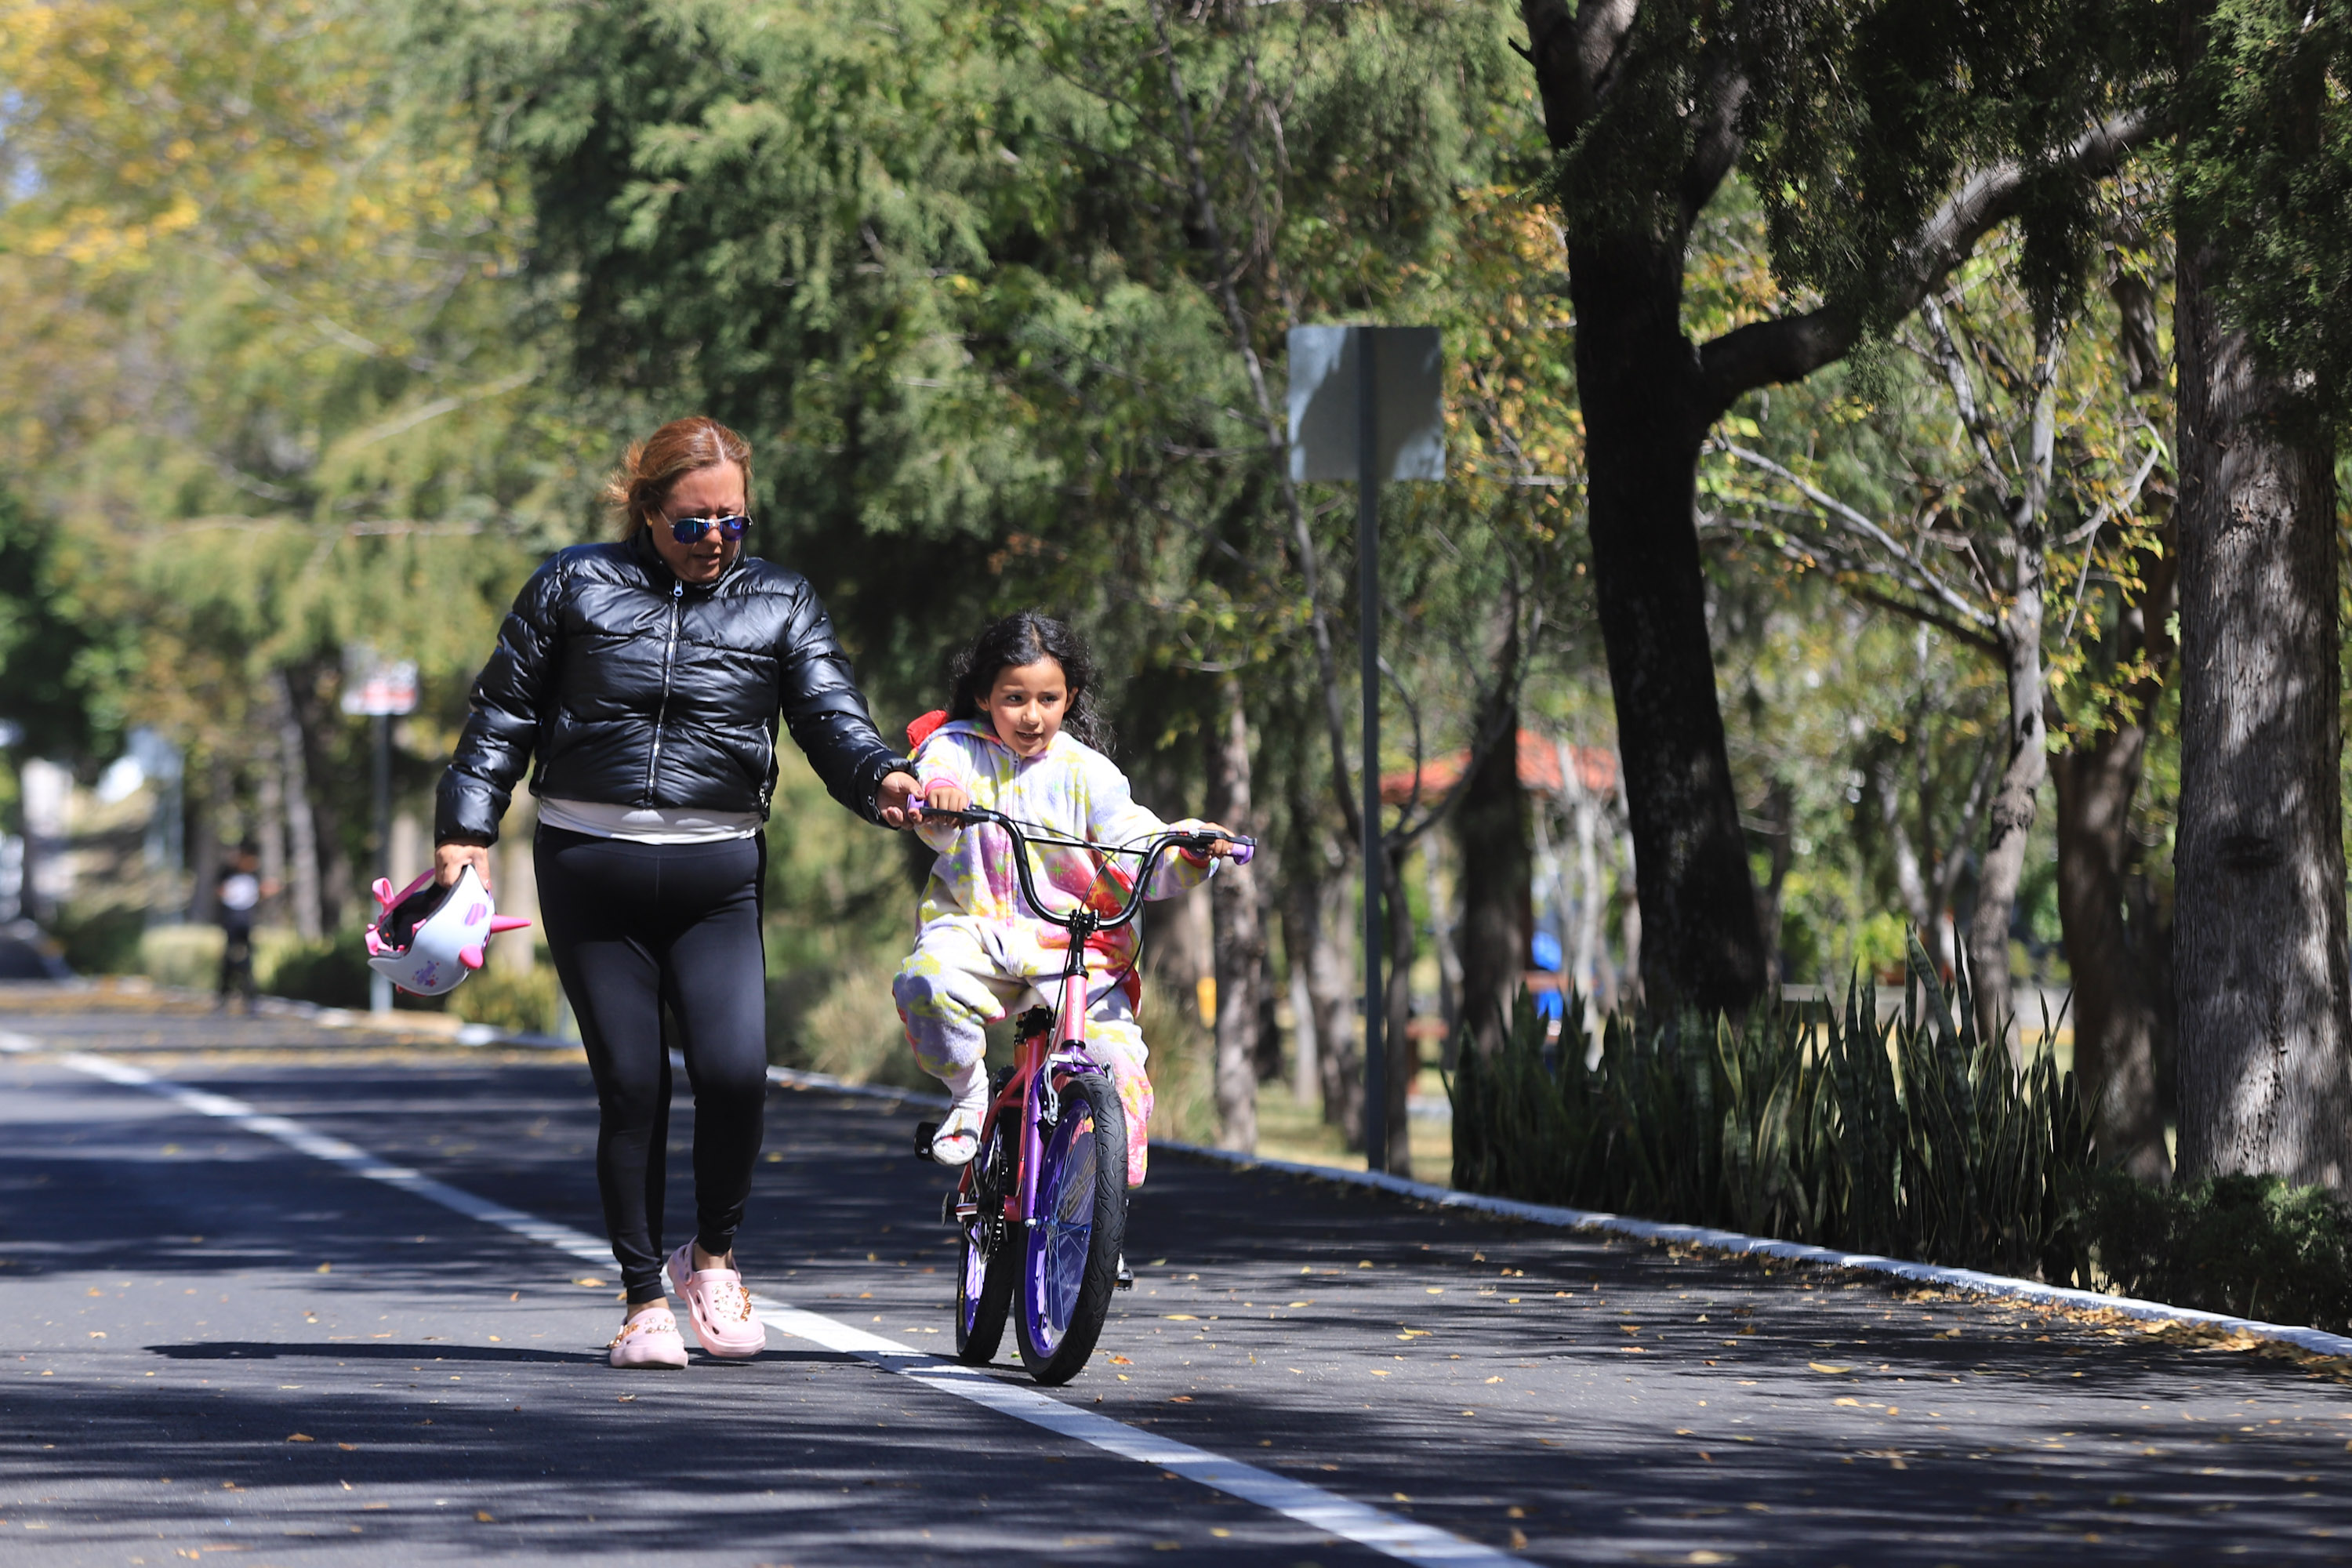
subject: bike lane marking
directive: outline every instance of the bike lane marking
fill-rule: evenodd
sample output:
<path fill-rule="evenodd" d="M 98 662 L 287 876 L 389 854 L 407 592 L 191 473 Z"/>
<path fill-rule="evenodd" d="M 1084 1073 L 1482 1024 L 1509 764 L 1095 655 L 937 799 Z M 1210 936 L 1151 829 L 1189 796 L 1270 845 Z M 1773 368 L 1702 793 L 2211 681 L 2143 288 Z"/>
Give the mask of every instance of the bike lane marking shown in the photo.
<path fill-rule="evenodd" d="M 1524 1562 L 1516 1556 L 1287 1477 L 1065 1404 L 1034 1387 L 1003 1382 L 982 1369 L 908 1352 L 899 1343 L 755 1291 L 751 1297 L 774 1330 L 860 1359 L 884 1371 L 1139 1464 L 1152 1466 L 1404 1563 L 1429 1568 L 1477 1568 Z M 609 1265 L 611 1249 L 603 1239 L 478 1195 L 238 1100 L 164 1079 L 140 1068 L 84 1052 L 60 1057 L 61 1065 L 120 1086 L 142 1089 L 337 1166 L 592 1264 Z"/>

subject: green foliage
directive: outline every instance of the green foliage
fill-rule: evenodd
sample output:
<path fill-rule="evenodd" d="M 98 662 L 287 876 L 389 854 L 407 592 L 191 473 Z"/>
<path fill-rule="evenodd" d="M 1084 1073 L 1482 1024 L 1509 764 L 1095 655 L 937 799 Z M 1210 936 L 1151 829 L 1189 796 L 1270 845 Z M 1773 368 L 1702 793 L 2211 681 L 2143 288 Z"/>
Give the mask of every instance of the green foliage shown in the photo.
<path fill-rule="evenodd" d="M 2211 247 L 2205 259 L 2236 318 L 2275 372 L 2310 374 L 2306 389 L 2315 405 L 2340 423 L 2352 410 L 2352 5 L 2341 0 L 2220 0 L 2207 8 L 2201 48 L 2181 89 L 2179 205 L 2185 246 Z"/>
<path fill-rule="evenodd" d="M 1509 1041 L 1489 1059 L 1465 1042 L 1453 1079 L 1454 1184 L 1467 1190 L 1730 1229 L 1861 1251 L 2067 1280 L 2084 1264 L 2065 1199 L 2093 1163 L 2088 1123 L 2074 1081 L 2044 1051 L 2015 1069 L 2000 1040 L 1979 1038 L 1966 984 L 1948 999 L 1915 943 L 1903 1012 L 1881 1022 L 1866 988 L 1851 987 L 1843 1010 L 1768 1005 L 1741 1019 L 1610 1017 L 1597 1065 L 1587 1068 L 1574 1034 L 1548 1052 L 1536 1010 L 1522 998 Z"/>
<path fill-rule="evenodd" d="M 153 927 L 142 933 L 138 949 L 138 970 L 160 986 L 184 990 L 209 992 L 216 986 L 225 938 L 221 929 L 215 925 L 185 923 Z"/>
<path fill-rule="evenodd" d="M 1746 164 L 1769 215 L 1775 270 L 1785 285 L 1843 301 L 1874 331 L 1895 324 L 1888 310 L 1911 240 L 1969 171 L 2014 162 L 2030 172 L 2021 214 L 2024 245 L 2018 276 L 2042 317 L 2070 311 L 2106 226 L 2098 187 L 2068 171 L 2063 154 L 2093 121 L 2157 102 L 2166 84 L 2172 16 L 2161 0 L 2085 5 L 2074 0 L 2019 0 L 1996 7 L 1929 0 L 1926 4 L 1803 5 L 1782 2 L 1756 7 L 1745 43 L 1755 73 Z"/>
<path fill-rule="evenodd" d="M 364 1008 L 369 1003 L 369 973 L 358 943 L 329 938 L 307 943 L 289 928 L 262 928 L 254 934 L 254 972 L 258 993 L 335 1006 Z M 160 985 L 210 994 L 218 986 L 224 942 L 221 928 L 208 924 L 190 923 L 155 927 L 139 935 L 134 950 L 137 969 Z"/>
<path fill-rule="evenodd" d="M 130 639 L 126 629 L 91 616 L 88 588 L 60 569 L 55 530 L 32 515 L 13 489 L 0 486 L 0 717 L 21 726 L 24 754 L 85 761 L 110 752 L 122 728 L 121 689 Z"/>
<path fill-rule="evenodd" d="M 915 1060 L 893 1001 L 890 984 L 901 955 L 885 950 L 862 954 L 845 967 L 826 972 L 819 984 L 800 988 L 772 982 L 770 992 L 770 1059 L 779 1065 L 824 1073 L 852 1082 L 887 1085 L 938 1093 L 940 1081 L 924 1073 Z"/>
<path fill-rule="evenodd" d="M 2098 1275 L 2126 1295 L 2249 1318 L 2352 1331 L 2352 1210 L 2321 1187 L 2290 1188 L 2281 1176 L 2236 1174 L 2165 1189 L 2136 1182 L 2119 1171 L 2086 1173 L 2075 1198 Z"/>
<path fill-rule="evenodd" d="M 1843 1010 L 1761 1009 L 1745 1020 L 1609 1018 L 1598 1066 L 1585 1068 L 1574 1035 L 1548 1048 L 1541 1021 L 1523 996 L 1510 1040 L 1490 1059 L 1465 1044 L 1453 1081 L 1454 1184 L 1468 1190 L 2118 1290 L 2125 1295 L 2250 1318 L 2352 1331 L 2352 1208 L 2321 1187 L 2291 1188 L 2278 1176 L 2232 1175 L 2171 1188 L 2146 1184 L 2096 1161 L 2075 1084 L 2042 1052 L 2017 1072 L 1999 1044 L 1976 1040 L 1967 990 L 1941 996 L 1915 949 L 1904 1012 L 1883 1022 L 1868 1017 L 1867 992 L 1852 991 Z"/>
<path fill-rule="evenodd" d="M 61 949 L 66 964 L 78 975 L 129 973 L 139 970 L 148 911 L 141 905 L 118 901 L 77 902 L 59 911 L 50 930 Z"/>
<path fill-rule="evenodd" d="M 561 986 L 552 964 L 543 961 L 519 973 L 494 963 L 449 994 L 447 1010 L 467 1022 L 486 1025 L 514 1034 L 545 1034 L 553 1027 Z"/>
<path fill-rule="evenodd" d="M 305 942 L 289 932 L 277 942 L 257 940 L 255 958 L 256 979 L 260 993 L 335 1007 L 362 1009 L 369 1005 L 371 975 L 361 943 L 340 934 Z"/>
<path fill-rule="evenodd" d="M 416 10 L 417 53 L 446 71 L 480 122 L 494 162 L 531 194 L 535 265 L 565 288 L 572 376 L 603 396 L 679 398 L 738 425 L 760 451 L 761 550 L 811 574 L 877 689 L 910 707 L 935 700 L 943 654 L 985 618 L 1024 603 L 1045 605 L 1095 634 L 1109 669 L 1138 678 L 1124 727 L 1149 750 L 1190 735 L 1182 674 L 1204 663 L 1253 669 L 1308 658 L 1296 533 L 1268 456 L 1286 327 L 1297 321 L 1475 312 L 1475 290 L 1454 290 L 1464 193 L 1514 170 L 1539 136 L 1504 12 L 1413 1 L 1374 7 L 942 6 L 930 0 L 725 5 L 664 0 L 553 11 L 501 0 L 429 0 Z M 1494 599 L 1444 569 L 1414 578 L 1412 555 L 1469 561 L 1493 497 L 1447 498 L 1402 535 L 1393 564 L 1401 608 L 1454 622 Z M 1344 599 L 1346 511 L 1310 504 L 1328 602 Z M 1274 703 L 1300 671 L 1276 670 Z"/>

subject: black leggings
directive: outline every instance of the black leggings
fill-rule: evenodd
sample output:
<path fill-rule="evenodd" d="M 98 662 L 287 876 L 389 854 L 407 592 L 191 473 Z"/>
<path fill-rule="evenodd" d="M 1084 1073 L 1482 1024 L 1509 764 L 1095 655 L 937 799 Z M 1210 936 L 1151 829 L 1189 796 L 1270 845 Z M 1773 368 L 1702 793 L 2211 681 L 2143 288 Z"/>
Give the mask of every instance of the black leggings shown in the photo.
<path fill-rule="evenodd" d="M 660 1026 L 665 1004 L 675 1020 L 695 1101 L 693 1163 L 698 1242 L 707 1252 L 723 1257 L 734 1245 L 761 1142 L 766 1087 L 763 949 L 760 920 L 764 847 L 757 837 L 697 845 L 653 845 L 597 837 L 541 826 L 535 840 L 535 867 L 545 931 L 559 975 L 578 1017 L 599 1100 L 598 1178 L 608 1231 L 631 1304 L 661 1297 L 662 1224 L 671 1072 Z"/>

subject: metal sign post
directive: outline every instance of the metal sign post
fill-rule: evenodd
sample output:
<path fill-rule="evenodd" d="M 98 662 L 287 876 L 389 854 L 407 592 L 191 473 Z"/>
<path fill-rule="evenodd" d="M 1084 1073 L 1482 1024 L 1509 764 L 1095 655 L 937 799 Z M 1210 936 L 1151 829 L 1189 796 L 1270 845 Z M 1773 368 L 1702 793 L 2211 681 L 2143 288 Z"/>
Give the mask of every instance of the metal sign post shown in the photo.
<path fill-rule="evenodd" d="M 346 682 L 341 705 L 344 713 L 372 717 L 373 734 L 373 813 L 377 876 L 388 879 L 394 875 L 389 862 L 391 837 L 390 719 L 413 712 L 417 703 L 417 667 L 414 661 L 383 659 L 371 647 L 356 647 L 346 650 Z M 370 971 L 370 1012 L 385 1015 L 393 1011 L 393 984 L 388 975 Z"/>
<path fill-rule="evenodd" d="M 1303 327 L 1289 331 L 1290 468 L 1294 480 L 1354 479 L 1360 489 L 1357 528 L 1362 737 L 1360 834 L 1363 887 L 1364 1138 L 1368 1169 L 1380 1172 L 1388 1166 L 1388 1050 L 1381 970 L 1384 942 L 1384 855 L 1380 818 L 1379 489 L 1382 479 L 1443 479 L 1442 340 L 1434 328 Z"/>

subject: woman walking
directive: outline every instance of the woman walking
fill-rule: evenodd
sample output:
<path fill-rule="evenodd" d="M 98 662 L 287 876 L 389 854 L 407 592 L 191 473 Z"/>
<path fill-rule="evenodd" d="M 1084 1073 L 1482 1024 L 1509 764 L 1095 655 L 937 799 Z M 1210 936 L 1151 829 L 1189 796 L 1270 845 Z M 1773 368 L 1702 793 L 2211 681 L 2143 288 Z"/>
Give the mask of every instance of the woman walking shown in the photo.
<path fill-rule="evenodd" d="M 436 873 L 446 885 L 469 863 L 488 884 L 488 848 L 526 766 L 540 806 L 534 858 L 546 934 L 561 980 L 578 1016 L 599 1099 L 598 1177 L 608 1233 L 626 1287 L 626 1317 L 609 1351 L 614 1367 L 687 1365 L 685 1345 L 664 1290 L 663 1272 L 687 1303 L 704 1350 L 716 1356 L 755 1356 L 765 1342 L 732 1253 L 761 1139 L 766 1076 L 761 899 L 779 714 L 836 800 L 870 821 L 899 826 L 915 790 L 912 767 L 877 735 L 820 602 L 801 575 L 746 553 L 751 456 L 742 437 L 707 417 L 675 420 L 635 448 L 605 493 L 622 522 L 622 541 L 559 551 L 523 586 L 472 693 L 472 710 L 436 796 Z M 660 1028 L 664 1005 L 674 1016 L 695 1101 L 695 1236 L 664 1257 L 660 1238 L 670 1071 Z"/>

